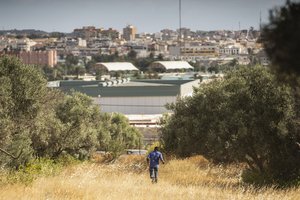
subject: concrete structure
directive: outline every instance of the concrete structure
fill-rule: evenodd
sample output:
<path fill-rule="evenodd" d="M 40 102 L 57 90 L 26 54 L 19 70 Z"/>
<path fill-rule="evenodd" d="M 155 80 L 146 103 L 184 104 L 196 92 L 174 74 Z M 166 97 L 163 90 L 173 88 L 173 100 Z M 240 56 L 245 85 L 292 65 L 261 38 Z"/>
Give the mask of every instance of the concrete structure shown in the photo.
<path fill-rule="evenodd" d="M 57 64 L 57 54 L 56 50 L 50 50 L 46 51 L 31 51 L 25 52 L 27 51 L 22 51 L 17 55 L 25 64 L 42 65 L 53 67 Z"/>
<path fill-rule="evenodd" d="M 114 29 L 110 28 L 106 30 L 102 29 L 101 29 L 100 33 L 101 37 L 111 38 L 109 39 L 113 40 L 120 39 L 120 32 Z"/>
<path fill-rule="evenodd" d="M 136 27 L 132 26 L 133 25 L 129 25 L 123 29 L 123 37 L 126 41 L 130 41 L 135 40 L 135 36 L 137 32 Z"/>
<path fill-rule="evenodd" d="M 227 46 L 229 47 L 220 47 L 219 50 L 219 54 L 224 55 L 236 55 L 240 54 L 240 49 L 237 47 L 231 46 Z"/>
<path fill-rule="evenodd" d="M 158 75 L 160 76 L 162 80 L 194 80 L 195 76 L 198 73 L 190 71 L 192 72 L 178 73 L 179 72 L 173 73 L 162 73 Z"/>
<path fill-rule="evenodd" d="M 128 118 L 130 125 L 137 127 L 148 127 L 152 128 L 159 127 L 158 121 L 159 123 L 160 119 L 163 116 L 160 114 L 144 115 L 144 114 L 142 115 L 126 115 L 127 119 Z"/>
<path fill-rule="evenodd" d="M 114 71 L 139 71 L 132 63 L 126 62 L 104 62 L 100 63 L 96 63 L 96 67 L 98 67 L 105 70 L 109 72 Z"/>
<path fill-rule="evenodd" d="M 92 38 L 93 37 L 97 37 L 99 32 L 99 29 L 95 29 L 97 28 L 93 26 L 85 26 L 83 27 L 78 29 L 74 29 L 73 34 L 74 36 L 79 37 L 86 39 Z"/>

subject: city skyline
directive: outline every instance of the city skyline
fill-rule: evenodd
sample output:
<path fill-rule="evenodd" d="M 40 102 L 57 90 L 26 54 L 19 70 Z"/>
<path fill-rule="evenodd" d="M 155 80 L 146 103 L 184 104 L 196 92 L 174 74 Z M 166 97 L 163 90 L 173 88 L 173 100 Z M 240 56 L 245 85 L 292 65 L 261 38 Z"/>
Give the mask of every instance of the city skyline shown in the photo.
<path fill-rule="evenodd" d="M 137 32 L 158 32 L 163 29 L 167 28 L 175 30 L 179 28 L 178 16 L 179 12 L 178 0 L 154 0 L 150 1 L 144 0 L 87 0 L 85 1 L 79 0 L 0 0 L 0 30 L 19 29 L 33 29 L 42 30 L 50 32 L 56 31 L 65 32 L 72 32 L 74 28 L 79 28 L 83 26 L 91 26 L 107 28 L 111 27 L 121 31 L 127 25 L 131 24 L 137 27 Z M 254 0 L 250 1 L 244 0 L 229 0 L 225 1 L 209 0 L 182 0 L 182 27 L 186 27 L 195 30 L 229 30 L 248 29 L 251 25 L 258 30 L 259 24 L 260 12 L 263 24 L 268 22 L 269 10 L 276 6 L 280 6 L 284 4 L 286 0 Z"/>

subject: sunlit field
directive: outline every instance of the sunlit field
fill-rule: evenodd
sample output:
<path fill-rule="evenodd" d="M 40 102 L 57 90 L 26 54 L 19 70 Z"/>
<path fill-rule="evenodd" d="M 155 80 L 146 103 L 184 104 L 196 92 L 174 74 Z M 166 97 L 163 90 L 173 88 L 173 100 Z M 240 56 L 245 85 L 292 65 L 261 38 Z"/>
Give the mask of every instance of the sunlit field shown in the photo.
<path fill-rule="evenodd" d="M 278 190 L 270 188 L 256 189 L 242 184 L 240 180 L 241 166 L 214 166 L 208 163 L 203 157 L 199 156 L 183 160 L 169 160 L 165 165 L 161 165 L 159 173 L 159 180 L 157 184 L 152 184 L 149 177 L 144 157 L 136 156 L 125 156 L 113 163 L 105 163 L 99 158 L 92 163 L 81 163 L 65 169 L 59 175 L 51 177 L 43 177 L 37 179 L 27 186 L 23 184 L 2 185 L 0 189 L 0 199 L 31 199 L 46 199 L 50 200 L 55 199 L 116 199 L 120 200 L 125 199 L 145 199 L 149 200 L 170 199 L 174 200 L 179 199 L 181 200 L 190 199 L 268 199 L 272 200 L 277 199 L 300 199 L 300 189 Z"/>

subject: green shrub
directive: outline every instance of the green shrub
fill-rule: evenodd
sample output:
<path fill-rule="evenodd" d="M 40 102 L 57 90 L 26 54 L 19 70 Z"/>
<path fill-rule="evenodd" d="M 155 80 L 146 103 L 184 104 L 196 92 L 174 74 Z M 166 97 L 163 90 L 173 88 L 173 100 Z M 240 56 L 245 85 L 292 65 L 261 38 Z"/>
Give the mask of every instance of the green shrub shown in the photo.
<path fill-rule="evenodd" d="M 243 171 L 242 175 L 242 179 L 244 183 L 252 184 L 252 185 L 260 187 L 263 186 L 271 186 L 275 188 L 280 188 L 291 187 L 296 186 L 294 187 L 299 187 L 300 185 L 300 176 L 297 178 L 290 180 L 289 179 L 285 180 L 276 178 L 272 172 L 266 172 L 262 173 L 257 170 L 253 170 L 247 169 Z"/>
<path fill-rule="evenodd" d="M 246 183 L 258 186 L 268 185 L 272 185 L 273 184 L 272 179 L 267 173 L 262 174 L 257 170 L 251 170 L 247 169 L 243 171 L 242 175 L 242 179 L 244 183 Z"/>
<path fill-rule="evenodd" d="M 55 160 L 47 158 L 43 158 L 32 160 L 25 165 L 22 165 L 16 170 L 11 169 L 10 171 L 6 170 L 3 170 L 0 174 L 0 185 L 5 184 L 7 184 L 22 183 L 27 185 L 31 183 L 36 179 L 40 177 L 44 177 L 57 175 L 58 174 L 62 171 L 64 167 L 77 164 L 81 162 L 77 159 L 69 155 L 64 155 Z"/>
<path fill-rule="evenodd" d="M 45 176 L 49 176 L 58 174 L 61 170 L 63 165 L 55 163 L 55 161 L 50 159 L 44 158 L 40 158 L 42 159 L 38 159 L 32 160 L 25 165 L 20 166 L 18 170 L 11 170 L 6 174 L 6 178 L 3 178 L 2 181 L 8 183 L 12 184 L 15 183 L 20 183 L 29 184 L 34 180 L 39 177 Z"/>
<path fill-rule="evenodd" d="M 54 160 L 57 165 L 64 166 L 68 166 L 78 164 L 81 162 L 80 160 L 68 154 L 63 154 L 65 155 L 62 155 L 58 158 Z"/>

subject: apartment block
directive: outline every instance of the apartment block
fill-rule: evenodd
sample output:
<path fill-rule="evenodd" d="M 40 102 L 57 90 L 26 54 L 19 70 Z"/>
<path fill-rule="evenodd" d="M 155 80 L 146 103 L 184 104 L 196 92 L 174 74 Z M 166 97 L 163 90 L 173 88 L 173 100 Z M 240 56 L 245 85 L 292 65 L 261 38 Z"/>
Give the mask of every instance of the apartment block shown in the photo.
<path fill-rule="evenodd" d="M 26 64 L 41 65 L 45 65 L 50 67 L 54 67 L 57 63 L 57 54 L 56 50 L 50 50 L 46 51 L 21 51 L 18 55 L 19 58 Z"/>
<path fill-rule="evenodd" d="M 123 37 L 126 41 L 130 41 L 135 40 L 135 36 L 137 32 L 136 27 L 135 27 L 131 25 L 128 26 L 123 29 Z"/>

